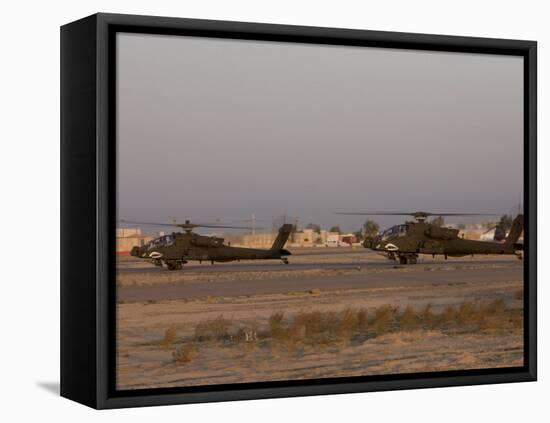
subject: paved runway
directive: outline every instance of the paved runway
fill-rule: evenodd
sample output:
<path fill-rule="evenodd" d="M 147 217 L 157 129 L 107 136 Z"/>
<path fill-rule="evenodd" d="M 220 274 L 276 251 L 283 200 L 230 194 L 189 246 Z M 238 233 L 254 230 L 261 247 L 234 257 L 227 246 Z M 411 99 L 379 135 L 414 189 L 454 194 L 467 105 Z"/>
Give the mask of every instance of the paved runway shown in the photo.
<path fill-rule="evenodd" d="M 386 263 L 366 263 L 360 265 L 375 266 L 383 266 L 389 270 L 382 272 L 368 272 L 348 273 L 344 275 L 315 276 L 281 277 L 250 280 L 176 283 L 159 284 L 140 286 L 124 286 L 117 289 L 118 301 L 138 301 L 176 299 L 211 296 L 233 296 L 287 293 L 293 291 L 306 291 L 316 289 L 325 290 L 342 289 L 432 285 L 435 286 L 462 283 L 482 283 L 498 281 L 521 281 L 523 277 L 523 267 L 516 263 L 508 261 L 489 260 L 481 262 L 486 265 L 496 264 L 492 267 L 486 267 L 459 269 L 454 268 L 426 270 L 425 266 L 418 266 L 413 270 L 403 271 L 395 270 Z M 212 271 L 219 271 L 221 266 L 213 266 Z M 459 264 L 458 261 L 448 262 L 449 266 Z M 318 262 L 311 268 L 319 268 Z M 257 270 L 258 265 L 250 265 Z M 261 265 L 261 269 L 266 270 L 265 265 Z M 232 267 L 232 270 L 243 270 Z M 354 263 L 350 268 L 357 267 Z M 334 264 L 329 266 L 334 269 Z M 280 265 L 276 265 L 280 270 Z"/>
<path fill-rule="evenodd" d="M 367 269 L 391 269 L 397 264 L 389 260 L 383 260 L 377 259 L 375 262 L 368 257 L 363 257 L 351 262 L 343 262 L 334 261 L 291 263 L 286 265 L 278 260 L 268 261 L 256 261 L 221 263 L 215 263 L 214 265 L 204 262 L 200 264 L 193 262 L 184 265 L 184 268 L 178 272 L 198 272 L 202 273 L 215 272 L 279 271 L 284 270 L 284 271 L 322 269 L 353 269 L 359 267 Z M 491 258 L 480 261 L 474 261 L 467 259 L 451 259 L 446 262 L 440 260 L 424 259 L 420 259 L 417 266 L 428 265 L 445 265 L 454 266 L 478 264 L 489 265 L 498 265 L 502 264 L 509 265 L 511 261 L 498 258 Z M 124 273 L 143 273 L 170 272 L 164 267 L 156 267 L 150 264 L 141 262 L 136 263 L 132 262 L 131 264 L 122 264 L 118 266 L 117 271 Z"/>

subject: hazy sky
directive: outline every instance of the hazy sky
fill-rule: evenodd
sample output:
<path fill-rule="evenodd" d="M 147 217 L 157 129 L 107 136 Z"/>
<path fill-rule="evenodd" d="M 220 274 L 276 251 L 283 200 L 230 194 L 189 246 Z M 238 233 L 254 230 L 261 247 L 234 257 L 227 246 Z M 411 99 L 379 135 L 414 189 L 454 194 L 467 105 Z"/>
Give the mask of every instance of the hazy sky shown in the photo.
<path fill-rule="evenodd" d="M 332 215 L 336 211 L 379 210 L 410 210 L 505 213 L 516 207 L 522 196 L 523 88 L 523 63 L 520 57 L 236 40 L 132 34 L 118 34 L 118 83 L 118 211 L 121 219 L 164 221 L 174 216 L 199 221 L 247 219 L 253 213 L 270 229 L 272 216 L 284 214 L 299 217 L 299 223 L 340 224 L 343 230 L 358 229 L 365 218 Z M 401 222 L 401 218 L 375 219 L 384 225 Z"/>

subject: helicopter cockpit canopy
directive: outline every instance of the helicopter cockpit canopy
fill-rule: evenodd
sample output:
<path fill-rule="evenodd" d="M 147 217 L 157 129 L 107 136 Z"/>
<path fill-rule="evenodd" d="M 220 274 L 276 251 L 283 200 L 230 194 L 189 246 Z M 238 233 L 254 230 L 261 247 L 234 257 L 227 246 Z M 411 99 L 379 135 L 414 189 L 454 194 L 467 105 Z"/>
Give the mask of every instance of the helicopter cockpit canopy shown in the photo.
<path fill-rule="evenodd" d="M 402 224 L 400 225 L 396 225 L 384 231 L 381 236 L 382 240 L 385 240 L 391 237 L 400 236 L 405 236 L 407 232 L 408 228 L 408 224 Z"/>
<path fill-rule="evenodd" d="M 173 235 L 167 235 L 154 239 L 148 243 L 148 248 L 151 249 L 169 246 L 174 244 L 175 236 Z"/>

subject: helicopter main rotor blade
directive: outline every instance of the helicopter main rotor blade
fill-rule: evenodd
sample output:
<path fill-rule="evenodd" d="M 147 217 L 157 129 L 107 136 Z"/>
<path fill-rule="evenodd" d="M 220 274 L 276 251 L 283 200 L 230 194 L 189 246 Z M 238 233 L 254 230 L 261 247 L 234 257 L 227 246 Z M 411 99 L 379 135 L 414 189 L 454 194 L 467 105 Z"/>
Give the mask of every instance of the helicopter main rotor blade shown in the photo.
<path fill-rule="evenodd" d="M 336 212 L 333 214 L 340 215 L 393 215 L 398 216 L 413 215 L 413 214 L 405 212 Z"/>
<path fill-rule="evenodd" d="M 147 222 L 140 221 L 136 221 L 120 220 L 121 223 L 131 224 L 146 225 L 162 226 L 167 227 L 180 227 L 186 229 L 191 229 L 199 227 L 212 228 L 242 229 L 249 230 L 253 229 L 250 227 L 215 224 L 203 223 L 193 223 L 188 221 L 184 223 L 179 223 L 175 222 L 169 223 Z M 257 227 L 254 229 L 263 229 Z"/>
<path fill-rule="evenodd" d="M 119 220 L 120 223 L 130 224 L 145 225 L 164 226 L 178 226 L 177 224 L 171 223 L 163 223 L 153 222 L 133 221 L 123 220 Z"/>
<path fill-rule="evenodd" d="M 239 229 L 242 229 L 251 230 L 252 228 L 248 226 L 238 226 L 226 225 L 210 224 L 206 224 L 198 223 L 196 224 L 192 223 L 194 224 L 189 224 L 194 227 L 215 228 Z M 182 224 L 180 225 L 176 225 L 179 226 L 186 226 L 186 224 Z M 256 227 L 255 229 L 262 229 L 257 227 Z"/>
<path fill-rule="evenodd" d="M 374 211 L 373 212 L 367 211 L 362 212 L 340 212 L 334 213 L 340 215 L 376 215 L 399 216 L 430 216 L 495 216 L 499 214 L 483 213 L 438 213 L 418 211 L 416 212 L 396 212 Z"/>

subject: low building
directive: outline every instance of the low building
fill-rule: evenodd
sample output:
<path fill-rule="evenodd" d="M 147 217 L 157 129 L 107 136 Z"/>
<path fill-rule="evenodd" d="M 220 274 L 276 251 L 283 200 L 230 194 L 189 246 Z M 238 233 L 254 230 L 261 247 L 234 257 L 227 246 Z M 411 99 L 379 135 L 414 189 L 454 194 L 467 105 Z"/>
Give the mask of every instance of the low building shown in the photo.
<path fill-rule="evenodd" d="M 352 233 L 347 233 L 349 234 L 343 234 L 340 236 L 340 240 L 341 244 L 348 245 L 350 246 L 357 243 L 358 241 L 357 237 L 356 235 Z"/>
<path fill-rule="evenodd" d="M 321 243 L 322 243 L 321 234 L 312 229 L 305 229 L 303 230 L 294 232 L 291 237 L 291 241 L 290 246 L 301 247 L 312 247 Z"/>
<path fill-rule="evenodd" d="M 327 235 L 325 245 L 328 247 L 335 247 L 340 246 L 340 233 L 338 232 L 328 232 Z"/>
<path fill-rule="evenodd" d="M 157 235 L 142 235 L 140 227 L 136 227 L 132 228 L 116 228 L 116 254 L 128 254 L 134 246 L 142 246 L 146 243 L 157 237 Z"/>

